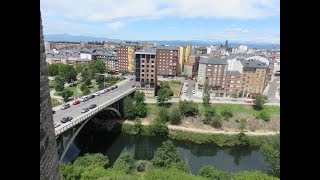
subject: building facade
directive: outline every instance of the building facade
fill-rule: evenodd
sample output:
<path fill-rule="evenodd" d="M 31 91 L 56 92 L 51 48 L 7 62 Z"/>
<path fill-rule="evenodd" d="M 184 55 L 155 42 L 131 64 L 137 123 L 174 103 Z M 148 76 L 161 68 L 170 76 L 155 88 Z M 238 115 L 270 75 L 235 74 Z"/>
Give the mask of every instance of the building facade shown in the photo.
<path fill-rule="evenodd" d="M 129 64 L 128 59 L 128 46 L 124 45 L 121 45 L 117 47 L 118 59 L 118 67 L 119 71 L 128 71 Z"/>
<path fill-rule="evenodd" d="M 184 64 L 184 73 L 187 77 L 192 78 L 193 78 L 198 75 L 199 66 L 200 56 L 195 55 L 191 55 L 188 62 Z"/>
<path fill-rule="evenodd" d="M 240 72 L 238 71 L 227 71 L 226 82 L 225 88 L 226 92 L 226 96 L 231 96 L 234 92 L 239 98 L 239 94 L 241 90 L 241 78 L 242 76 Z"/>
<path fill-rule="evenodd" d="M 157 48 L 156 53 L 157 73 L 158 76 L 168 77 L 172 77 L 172 78 L 177 76 L 179 72 L 179 64 L 178 51 L 178 47 L 174 46 L 162 46 Z"/>
<path fill-rule="evenodd" d="M 154 97 L 157 85 L 157 72 L 156 53 L 156 49 L 152 48 L 146 48 L 136 51 L 135 53 L 135 74 L 136 88 L 141 91 L 144 92 L 147 97 Z"/>

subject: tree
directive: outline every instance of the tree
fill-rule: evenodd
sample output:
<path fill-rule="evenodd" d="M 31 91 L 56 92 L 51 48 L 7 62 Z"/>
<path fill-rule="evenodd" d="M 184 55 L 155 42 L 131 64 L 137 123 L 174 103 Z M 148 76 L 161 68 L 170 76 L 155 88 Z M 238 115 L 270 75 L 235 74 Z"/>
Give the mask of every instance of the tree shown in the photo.
<path fill-rule="evenodd" d="M 85 67 L 85 65 L 83 64 L 76 64 L 75 69 L 77 73 L 82 73 L 84 71 Z"/>
<path fill-rule="evenodd" d="M 198 174 L 203 177 L 210 179 L 221 180 L 227 180 L 231 179 L 231 174 L 225 171 L 219 170 L 215 168 L 212 166 L 202 166 L 204 167 L 200 167 L 202 168 L 200 169 Z"/>
<path fill-rule="evenodd" d="M 81 90 L 83 94 L 83 95 L 87 95 L 90 94 L 90 90 L 86 85 L 83 90 Z"/>
<path fill-rule="evenodd" d="M 211 124 L 212 120 L 212 119 L 216 114 L 215 108 L 213 107 L 207 106 L 205 109 L 204 118 L 203 120 L 204 124 Z"/>
<path fill-rule="evenodd" d="M 160 81 L 160 88 L 165 88 L 170 89 L 170 85 L 168 81 Z"/>
<path fill-rule="evenodd" d="M 174 106 L 171 106 L 169 110 L 169 120 L 171 124 L 180 124 L 181 120 L 182 117 L 181 112 L 179 108 Z"/>
<path fill-rule="evenodd" d="M 135 126 L 135 130 L 137 134 L 140 134 L 142 132 L 143 128 L 143 126 L 140 118 L 138 117 L 137 116 L 134 122 Z"/>
<path fill-rule="evenodd" d="M 84 84 L 87 86 L 93 85 L 92 84 L 91 80 L 92 79 L 89 78 L 85 79 Z"/>
<path fill-rule="evenodd" d="M 241 118 L 239 123 L 240 123 L 238 128 L 240 132 L 237 136 L 238 144 L 242 146 L 247 146 L 249 144 L 249 140 L 247 136 L 246 136 L 244 132 L 245 132 L 244 130 L 246 126 L 246 119 Z"/>
<path fill-rule="evenodd" d="M 63 65 L 59 66 L 59 75 L 63 78 L 65 82 L 71 82 L 73 79 L 73 81 L 76 80 L 77 73 L 74 67 L 70 65 L 66 64 L 61 64 Z"/>
<path fill-rule="evenodd" d="M 123 107 L 124 118 L 132 119 L 135 118 L 136 112 L 136 110 L 134 106 L 134 100 L 129 96 L 125 98 L 124 101 L 124 109 Z"/>
<path fill-rule="evenodd" d="M 262 95 L 258 95 L 255 100 L 254 103 L 253 107 L 255 110 L 259 110 L 259 111 L 263 109 L 263 106 L 266 102 L 268 98 L 266 97 L 268 96 Z"/>
<path fill-rule="evenodd" d="M 195 116 L 199 114 L 198 105 L 198 104 L 192 101 L 188 101 L 184 100 L 182 101 L 180 100 L 178 105 L 180 110 L 183 115 L 188 117 L 189 116 Z"/>
<path fill-rule="evenodd" d="M 148 161 L 144 160 L 138 160 L 136 163 L 136 167 L 138 172 L 141 172 L 145 171 L 145 170 L 147 166 Z"/>
<path fill-rule="evenodd" d="M 69 90 L 70 89 L 65 89 L 65 90 L 60 93 L 60 94 L 63 98 L 65 103 L 66 102 L 69 100 L 69 96 L 70 98 L 73 94 L 73 91 Z"/>
<path fill-rule="evenodd" d="M 239 95 L 238 94 L 234 92 L 234 93 L 231 94 L 231 97 L 235 99 L 239 97 Z"/>
<path fill-rule="evenodd" d="M 252 179 L 274 180 L 278 180 L 278 178 L 270 176 L 259 171 L 241 171 L 243 172 L 236 173 L 233 177 L 234 180 L 252 180 L 250 179 L 254 180 Z"/>
<path fill-rule="evenodd" d="M 60 171 L 62 178 L 67 180 L 76 179 L 80 179 L 81 175 L 82 171 L 83 173 L 81 166 L 80 168 L 73 165 L 74 164 L 68 163 L 62 163 L 60 166 Z"/>
<path fill-rule="evenodd" d="M 106 67 L 105 62 L 104 62 L 101 60 L 92 60 L 89 64 L 89 68 L 93 74 L 97 73 L 102 74 L 106 72 Z"/>
<path fill-rule="evenodd" d="M 108 171 L 103 167 L 94 167 L 96 168 L 89 169 L 85 171 L 81 174 L 81 178 L 79 179 L 84 180 L 89 180 L 96 179 L 107 176 L 108 175 Z"/>
<path fill-rule="evenodd" d="M 104 78 L 105 80 L 104 76 L 100 75 L 97 75 L 96 77 L 96 81 L 99 86 L 100 87 L 104 87 Z"/>
<path fill-rule="evenodd" d="M 269 174 L 273 176 L 280 177 L 280 135 L 277 135 L 272 139 L 271 143 L 263 144 L 260 149 L 263 154 L 264 154 L 265 158 L 265 160 L 270 166 L 271 167 L 268 173 Z"/>
<path fill-rule="evenodd" d="M 139 91 L 135 91 L 133 99 L 134 99 L 137 104 L 143 104 L 145 100 L 145 94 L 144 93 Z"/>
<path fill-rule="evenodd" d="M 164 107 L 160 107 L 158 112 L 157 117 L 160 121 L 165 122 L 169 121 L 169 115 L 168 108 Z"/>
<path fill-rule="evenodd" d="M 57 76 L 55 77 L 56 85 L 55 89 L 58 93 L 59 92 L 64 90 L 64 83 L 65 85 L 63 78 L 61 76 Z"/>
<path fill-rule="evenodd" d="M 130 174 L 134 169 L 134 160 L 131 155 L 127 152 L 123 152 L 115 162 L 113 166 L 113 169 L 117 170 L 126 174 Z"/>
<path fill-rule="evenodd" d="M 87 69 L 84 69 L 81 74 L 82 79 L 83 83 L 86 79 L 89 79 L 89 73 Z"/>
<path fill-rule="evenodd" d="M 206 81 L 204 85 L 203 98 L 203 104 L 205 107 L 209 106 L 210 102 L 210 98 L 209 87 L 208 81 Z"/>
<path fill-rule="evenodd" d="M 48 75 L 51 76 L 57 76 L 59 73 L 59 63 L 55 63 L 53 64 L 48 64 Z"/>
<path fill-rule="evenodd" d="M 158 91 L 157 95 L 158 93 L 157 102 L 160 103 L 162 105 L 166 103 L 167 101 L 171 99 L 171 89 L 166 88 L 162 88 Z"/>
<path fill-rule="evenodd" d="M 168 140 L 164 142 L 163 141 L 162 146 L 158 147 L 156 153 L 157 155 L 155 159 L 152 162 L 154 166 L 163 167 L 168 167 L 172 163 L 176 163 L 180 161 L 177 150 L 176 150 L 175 146 L 174 146 L 172 141 Z"/>
<path fill-rule="evenodd" d="M 265 121 L 266 122 L 270 121 L 270 117 L 271 119 L 270 115 L 271 114 L 269 114 L 264 110 L 263 110 L 259 112 L 256 116 L 257 119 L 261 119 Z"/>
<path fill-rule="evenodd" d="M 135 112 L 135 116 L 142 117 L 146 117 L 147 113 L 147 109 L 146 105 L 141 103 L 137 103 L 135 102 L 134 106 Z"/>

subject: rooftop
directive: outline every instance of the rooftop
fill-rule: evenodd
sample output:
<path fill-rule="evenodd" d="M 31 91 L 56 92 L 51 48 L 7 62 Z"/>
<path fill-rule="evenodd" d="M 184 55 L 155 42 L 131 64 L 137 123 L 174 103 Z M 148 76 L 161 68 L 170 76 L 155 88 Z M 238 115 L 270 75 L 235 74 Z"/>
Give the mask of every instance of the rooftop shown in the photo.
<path fill-rule="evenodd" d="M 155 55 L 156 53 L 156 49 L 154 48 L 144 48 L 139 50 L 138 50 L 134 53 L 137 54 L 150 54 Z"/>
<path fill-rule="evenodd" d="M 202 64 L 213 64 L 228 65 L 227 59 L 223 58 L 223 59 L 219 57 L 214 57 L 216 56 L 211 57 L 201 56 L 200 59 L 199 63 Z"/>
<path fill-rule="evenodd" d="M 178 46 L 158 46 L 157 49 L 166 50 L 178 50 Z"/>
<path fill-rule="evenodd" d="M 259 60 L 240 60 L 240 61 L 243 65 L 244 67 L 253 68 L 267 68 L 267 64 Z"/>

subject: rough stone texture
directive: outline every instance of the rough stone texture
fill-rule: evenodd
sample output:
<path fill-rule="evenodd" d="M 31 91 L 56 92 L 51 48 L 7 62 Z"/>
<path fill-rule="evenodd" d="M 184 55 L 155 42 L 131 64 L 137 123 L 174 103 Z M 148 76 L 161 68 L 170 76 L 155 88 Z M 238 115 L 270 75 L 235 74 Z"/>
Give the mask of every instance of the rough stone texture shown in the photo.
<path fill-rule="evenodd" d="M 55 136 L 53 122 L 51 102 L 49 91 L 49 85 L 47 73 L 47 65 L 45 59 L 45 52 L 42 28 L 42 24 L 41 15 L 40 16 L 40 180 L 60 180 L 59 163 Z"/>

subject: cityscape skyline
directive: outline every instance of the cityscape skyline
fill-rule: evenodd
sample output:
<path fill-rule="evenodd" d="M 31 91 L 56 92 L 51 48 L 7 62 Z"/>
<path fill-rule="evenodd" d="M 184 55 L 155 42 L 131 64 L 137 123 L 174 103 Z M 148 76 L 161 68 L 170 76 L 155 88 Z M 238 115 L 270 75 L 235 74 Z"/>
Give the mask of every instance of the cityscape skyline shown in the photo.
<path fill-rule="evenodd" d="M 227 40 L 235 42 L 244 43 L 250 42 L 280 44 L 280 0 L 270 1 L 256 1 L 252 0 L 244 1 L 231 0 L 227 1 L 209 1 L 205 0 L 200 2 L 191 0 L 186 2 L 178 0 L 176 1 L 147 1 L 141 0 L 133 2 L 125 0 L 121 1 L 87 1 L 83 0 L 77 1 L 57 1 L 51 2 L 47 0 L 41 0 L 41 10 L 43 14 L 44 34 L 59 34 L 86 35 L 113 39 L 130 40 L 204 40 L 221 42 Z"/>

